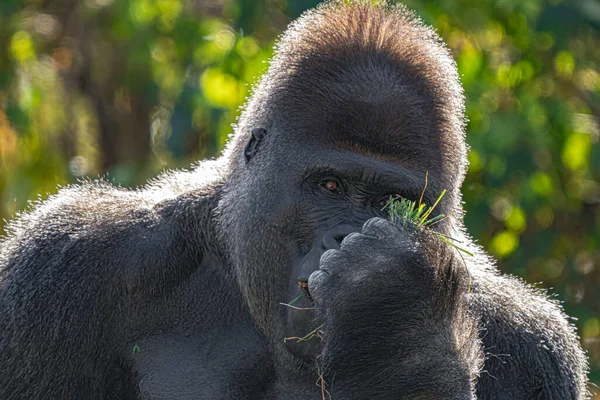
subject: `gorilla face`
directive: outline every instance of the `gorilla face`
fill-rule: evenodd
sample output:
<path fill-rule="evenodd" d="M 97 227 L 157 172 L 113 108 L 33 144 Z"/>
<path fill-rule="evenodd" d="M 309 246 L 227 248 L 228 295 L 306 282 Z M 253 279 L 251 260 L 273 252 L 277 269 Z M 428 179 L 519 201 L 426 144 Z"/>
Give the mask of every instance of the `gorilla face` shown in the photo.
<path fill-rule="evenodd" d="M 292 132 L 300 130 L 289 125 L 282 129 L 272 127 L 259 144 L 254 137 L 249 140 L 246 149 L 257 150 L 254 156 L 249 157 L 241 179 L 252 183 L 243 185 L 232 182 L 220 204 L 220 212 L 230 214 L 226 221 L 246 221 L 242 224 L 223 225 L 224 238 L 234 256 L 235 273 L 253 315 L 265 333 L 280 347 L 282 343 L 294 355 L 302 358 L 318 354 L 320 341 L 316 337 L 308 341 L 287 340 L 283 338 L 302 337 L 320 325 L 311 310 L 299 310 L 282 306 L 303 293 L 299 286 L 299 281 L 306 281 L 312 272 L 318 269 L 321 255 L 328 249 L 335 249 L 346 235 L 360 230 L 365 221 L 373 217 L 385 217 L 388 213 L 383 209 L 390 196 L 399 194 L 406 198 L 419 199 L 425 183 L 425 173 L 418 164 L 408 165 L 377 154 L 371 150 L 351 151 L 343 145 L 307 144 L 294 143 Z M 431 178 L 423 200 L 432 205 L 437 185 Z M 294 306 L 300 308 L 311 308 L 313 303 L 304 295 Z M 357 133 L 368 127 L 356 126 Z"/>
<path fill-rule="evenodd" d="M 417 199 L 422 191 L 425 177 L 418 172 L 407 168 L 402 165 L 380 160 L 373 157 L 333 148 L 321 148 L 312 150 L 309 159 L 299 163 L 298 177 L 300 179 L 296 195 L 301 209 L 297 225 L 310 227 L 310 247 L 299 241 L 290 270 L 291 272 L 283 301 L 288 302 L 299 295 L 304 294 L 300 301 L 293 304 L 299 308 L 312 308 L 312 302 L 299 288 L 299 282 L 306 281 L 311 274 L 319 268 L 319 262 L 322 254 L 329 249 L 338 249 L 343 238 L 353 232 L 358 232 L 366 221 L 374 217 L 385 217 L 387 213 L 384 207 L 390 196 L 399 194 L 406 198 Z M 303 337 L 321 324 L 314 317 L 312 311 L 286 308 L 285 334 L 286 338 Z M 307 341 L 285 340 L 287 348 L 299 356 L 313 356 L 319 353 L 319 340 L 315 337 Z M 425 198 L 431 205 L 431 199 Z"/>

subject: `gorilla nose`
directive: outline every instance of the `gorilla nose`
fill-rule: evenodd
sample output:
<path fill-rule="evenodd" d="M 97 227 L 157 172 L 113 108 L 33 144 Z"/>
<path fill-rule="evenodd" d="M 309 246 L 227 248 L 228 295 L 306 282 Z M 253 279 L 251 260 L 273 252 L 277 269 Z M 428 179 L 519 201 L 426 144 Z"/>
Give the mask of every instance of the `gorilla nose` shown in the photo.
<path fill-rule="evenodd" d="M 324 250 L 339 249 L 342 241 L 345 237 L 351 233 L 359 231 L 358 229 L 352 226 L 347 224 L 343 224 L 335 227 L 326 232 L 323 238 L 322 242 Z"/>

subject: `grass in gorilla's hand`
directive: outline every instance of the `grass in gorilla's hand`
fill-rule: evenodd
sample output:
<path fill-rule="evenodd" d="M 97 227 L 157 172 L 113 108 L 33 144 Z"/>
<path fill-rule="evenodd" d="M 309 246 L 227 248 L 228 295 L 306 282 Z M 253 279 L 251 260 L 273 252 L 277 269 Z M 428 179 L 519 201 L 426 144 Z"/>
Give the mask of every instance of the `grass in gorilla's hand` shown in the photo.
<path fill-rule="evenodd" d="M 418 203 L 401 197 L 402 196 L 390 196 L 389 201 L 383 209 L 389 209 L 389 214 L 391 222 L 398 225 L 411 225 L 417 229 L 428 229 L 434 224 L 442 220 L 447 216 L 442 214 L 429 218 L 446 193 L 444 189 L 432 207 L 422 202 L 422 195 Z M 429 230 L 443 242 L 454 247 L 460 251 L 473 257 L 473 253 L 460 247 L 452 241 L 453 239 L 441 233 Z"/>

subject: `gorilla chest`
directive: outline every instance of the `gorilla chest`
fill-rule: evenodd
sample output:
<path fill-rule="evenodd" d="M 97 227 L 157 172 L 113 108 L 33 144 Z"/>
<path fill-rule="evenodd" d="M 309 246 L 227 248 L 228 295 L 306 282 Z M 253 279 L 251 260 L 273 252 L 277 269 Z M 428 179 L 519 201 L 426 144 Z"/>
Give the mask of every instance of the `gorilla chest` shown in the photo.
<path fill-rule="evenodd" d="M 221 341 L 210 340 L 210 338 L 158 337 L 142 341 L 138 344 L 140 351 L 135 353 L 134 358 L 133 378 L 139 391 L 139 398 L 144 400 L 155 399 L 244 399 L 263 398 L 269 379 L 267 372 L 269 368 L 267 359 L 256 342 L 252 343 L 250 338 L 230 336 L 221 337 Z"/>

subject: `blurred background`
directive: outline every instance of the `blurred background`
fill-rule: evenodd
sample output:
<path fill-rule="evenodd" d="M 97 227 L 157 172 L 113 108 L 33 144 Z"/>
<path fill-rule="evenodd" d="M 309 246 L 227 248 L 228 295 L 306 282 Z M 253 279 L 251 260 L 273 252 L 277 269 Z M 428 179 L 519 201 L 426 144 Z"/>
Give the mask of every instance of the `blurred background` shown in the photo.
<path fill-rule="evenodd" d="M 32 200 L 57 192 L 57 187 L 85 178 L 103 177 L 121 186 L 134 187 L 166 168 L 189 166 L 193 161 L 218 155 L 254 82 L 266 70 L 274 41 L 290 21 L 320 2 L 313 0 L 1 0 L 0 5 L 0 229 Z M 467 96 L 468 134 L 470 168 L 463 189 L 466 206 L 466 224 L 471 234 L 498 259 L 499 268 L 544 288 L 550 288 L 576 324 L 583 344 L 590 356 L 592 382 L 600 383 L 600 16 L 600 3 L 595 0 L 462 0 L 410 1 L 405 3 L 437 29 L 455 55 Z"/>

